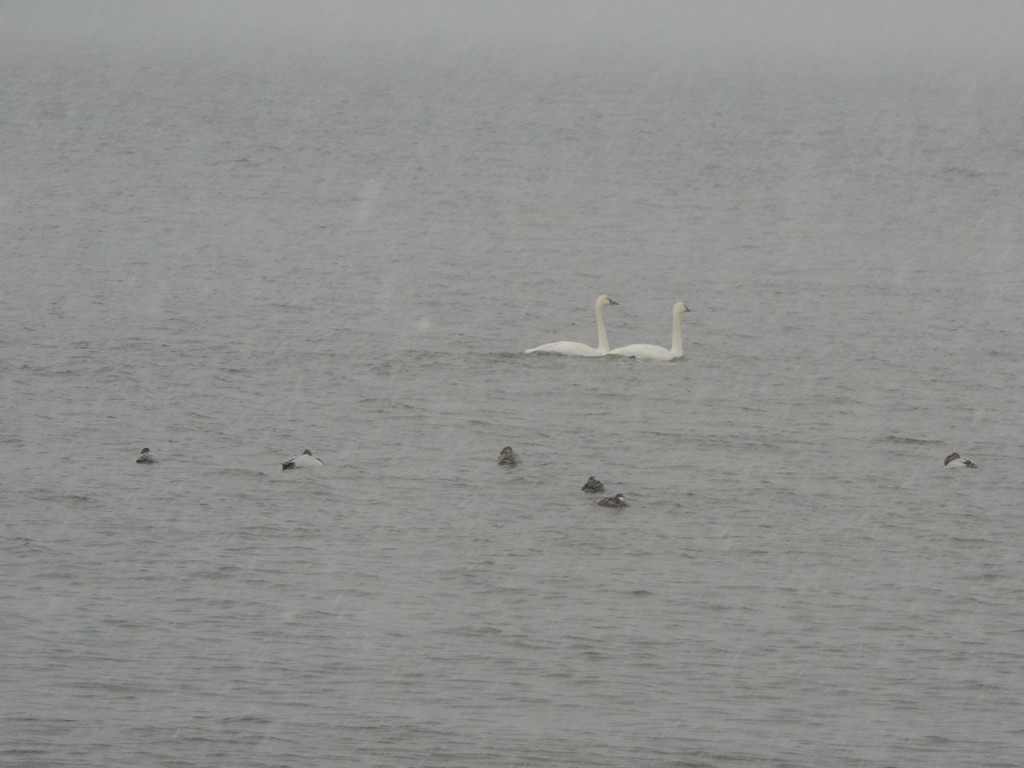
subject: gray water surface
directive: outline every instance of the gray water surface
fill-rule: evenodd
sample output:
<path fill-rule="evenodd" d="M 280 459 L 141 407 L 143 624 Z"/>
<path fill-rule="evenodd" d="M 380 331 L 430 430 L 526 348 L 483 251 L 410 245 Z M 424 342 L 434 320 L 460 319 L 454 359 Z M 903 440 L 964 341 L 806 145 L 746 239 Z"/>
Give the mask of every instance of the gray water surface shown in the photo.
<path fill-rule="evenodd" d="M 0 32 L 2 199 L 0 550 L 0 763 L 23 766 L 805 766 L 809 768 L 1019 764 L 1024 680 L 1021 464 L 1023 102 L 1016 50 L 970 58 L 961 49 L 869 56 L 817 47 L 631 48 L 446 37 L 435 29 L 369 34 L 227 33 L 198 16 L 129 36 L 107 7 L 81 26 L 34 18 Z M 620 302 L 605 313 L 612 344 L 669 343 L 672 302 L 685 299 L 685 359 L 675 363 L 527 356 L 523 349 L 562 338 L 596 344 L 592 302 L 602 292 Z M 627 511 L 600 509 L 579 488 L 591 473 L 632 501 Z M 282 473 L 279 463 L 308 447 L 325 461 L 323 470 Z M 944 471 L 941 460 L 955 449 L 979 462 L 978 471 Z M 514 471 L 495 464 L 506 443 L 524 458 Z M 143 445 L 161 459 L 151 467 L 133 463 Z"/>

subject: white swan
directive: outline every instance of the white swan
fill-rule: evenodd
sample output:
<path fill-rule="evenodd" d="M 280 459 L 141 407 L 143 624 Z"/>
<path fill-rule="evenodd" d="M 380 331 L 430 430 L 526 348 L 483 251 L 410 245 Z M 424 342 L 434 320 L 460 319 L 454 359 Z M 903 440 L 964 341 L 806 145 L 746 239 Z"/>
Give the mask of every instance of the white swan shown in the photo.
<path fill-rule="evenodd" d="M 282 463 L 282 470 L 314 468 L 324 466 L 324 462 L 312 455 L 310 450 L 306 449 L 301 455 L 295 456 Z"/>
<path fill-rule="evenodd" d="M 525 351 L 528 353 L 540 352 L 575 356 L 604 356 L 609 353 L 610 347 L 603 319 L 603 310 L 610 305 L 617 305 L 617 302 L 603 294 L 598 296 L 595 303 L 596 321 L 598 336 L 598 347 L 594 348 L 579 342 L 563 341 L 548 343 Z"/>
<path fill-rule="evenodd" d="M 683 313 L 690 311 L 682 301 L 677 301 L 673 307 L 673 325 L 671 349 L 649 344 L 635 344 L 613 349 L 608 354 L 613 355 L 652 360 L 665 361 L 675 360 L 683 357 L 681 319 Z"/>

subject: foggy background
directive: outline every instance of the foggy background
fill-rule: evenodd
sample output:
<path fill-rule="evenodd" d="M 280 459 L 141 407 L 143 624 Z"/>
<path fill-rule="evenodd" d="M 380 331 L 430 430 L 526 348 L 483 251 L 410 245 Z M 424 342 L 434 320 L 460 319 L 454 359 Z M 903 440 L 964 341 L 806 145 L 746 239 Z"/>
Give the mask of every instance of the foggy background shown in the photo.
<path fill-rule="evenodd" d="M 1024 184 L 1021 7 L 1018 3 L 562 3 L 44 3 L 0 5 L 0 238 L 5 266 L 0 288 L 0 534 L 1 760 L 24 766 L 389 765 L 448 766 L 1009 766 L 1019 760 L 1021 703 L 1021 377 L 1024 361 L 1021 188 Z M 684 360 L 674 363 L 530 356 L 522 350 L 560 338 L 595 344 L 594 297 L 603 292 L 620 302 L 605 314 L 611 344 L 669 343 L 672 302 L 685 299 Z M 592 473 L 632 502 L 623 512 L 599 508 L 579 488 Z M 326 465 L 312 472 L 281 472 L 280 463 L 309 447 Z M 978 461 L 977 471 L 942 468 L 952 450 Z M 507 443 L 524 458 L 514 471 L 495 463 Z M 160 459 L 150 467 L 133 461 L 144 445 Z"/>

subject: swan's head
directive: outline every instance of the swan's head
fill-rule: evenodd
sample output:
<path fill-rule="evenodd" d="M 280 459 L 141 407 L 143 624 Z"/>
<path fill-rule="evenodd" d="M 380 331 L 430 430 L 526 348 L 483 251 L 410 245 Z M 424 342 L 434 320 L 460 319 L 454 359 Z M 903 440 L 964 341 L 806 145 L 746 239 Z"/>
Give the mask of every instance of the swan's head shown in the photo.
<path fill-rule="evenodd" d="M 674 304 L 673 311 L 673 316 L 681 316 L 683 313 L 691 311 L 682 301 L 678 301 Z"/>
<path fill-rule="evenodd" d="M 604 293 L 597 298 L 596 303 L 596 307 L 599 309 L 603 309 L 610 305 L 615 305 L 619 304 Z"/>

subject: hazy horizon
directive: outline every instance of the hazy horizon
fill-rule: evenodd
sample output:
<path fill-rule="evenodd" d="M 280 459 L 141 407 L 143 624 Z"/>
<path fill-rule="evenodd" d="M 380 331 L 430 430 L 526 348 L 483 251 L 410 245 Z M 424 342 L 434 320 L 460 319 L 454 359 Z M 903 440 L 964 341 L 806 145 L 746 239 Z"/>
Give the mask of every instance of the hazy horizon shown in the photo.
<path fill-rule="evenodd" d="M 296 3 L 228 1 L 164 3 L 116 0 L 74 5 L 45 0 L 39 3 L 6 5 L 0 10 L 1 36 L 11 39 L 64 34 L 83 40 L 141 42 L 191 35 L 200 40 L 211 34 L 226 43 L 272 43 L 303 39 L 314 45 L 357 40 L 401 47 L 427 41 L 448 41 L 473 46 L 551 46 L 574 52 L 588 49 L 668 55 L 674 52 L 741 49 L 802 51 L 831 55 L 896 56 L 968 53 L 996 59 L 1021 51 L 1019 31 L 1024 25 L 1024 5 L 1011 3 L 901 2 L 840 3 L 793 0 L 786 2 L 671 2 L 665 0 L 631 3 L 604 0 L 551 3 L 534 0 L 513 3 L 494 0 L 438 0 L 390 2 L 305 0 Z"/>

